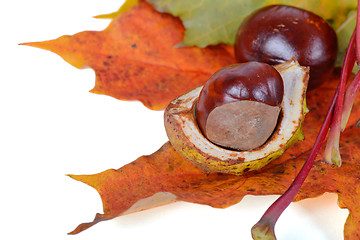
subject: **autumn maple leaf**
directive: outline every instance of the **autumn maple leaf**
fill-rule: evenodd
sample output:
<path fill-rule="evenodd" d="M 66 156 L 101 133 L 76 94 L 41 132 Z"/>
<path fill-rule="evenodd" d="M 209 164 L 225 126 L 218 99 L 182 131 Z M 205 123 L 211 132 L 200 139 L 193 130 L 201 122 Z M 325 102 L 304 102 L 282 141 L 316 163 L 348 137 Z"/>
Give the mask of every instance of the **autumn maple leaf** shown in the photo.
<path fill-rule="evenodd" d="M 184 34 L 184 28 L 180 20 L 168 14 L 162 14 L 158 12 L 148 3 L 141 1 L 139 4 L 114 19 L 105 31 L 88 31 L 79 33 L 72 36 L 63 36 L 55 40 L 23 44 L 52 51 L 58 54 L 72 65 L 78 68 L 90 67 L 96 71 L 96 85 L 90 92 L 108 95 L 121 100 L 139 100 L 147 107 L 154 110 L 162 109 L 174 98 L 204 83 L 215 71 L 224 66 L 235 63 L 235 59 L 226 46 L 215 46 L 204 48 L 192 47 L 178 48 L 174 47 L 182 41 Z"/>
<path fill-rule="evenodd" d="M 141 157 L 129 164 L 117 170 L 112 169 L 95 175 L 70 175 L 73 179 L 81 181 L 91 186 L 97 190 L 102 198 L 104 206 L 104 214 L 97 214 L 93 222 L 81 224 L 70 234 L 76 234 L 102 221 L 126 214 L 162 204 L 177 201 L 184 201 L 208 205 L 218 208 L 225 208 L 237 203 L 247 194 L 256 195 L 263 195 L 282 194 L 292 182 L 295 175 L 299 172 L 311 149 L 330 102 L 331 97 L 336 89 L 337 78 L 333 78 L 328 84 L 308 93 L 308 104 L 310 112 L 305 120 L 303 128 L 307 141 L 300 142 L 288 150 L 278 159 L 274 161 L 258 172 L 249 172 L 241 176 L 222 174 L 213 174 L 207 175 L 204 171 L 187 161 L 177 153 L 170 143 L 166 143 L 160 150 L 151 155 Z M 342 136 L 341 152 L 343 153 L 343 166 L 339 168 L 323 163 L 320 154 L 313 168 L 295 200 L 298 201 L 306 198 L 315 197 L 327 192 L 333 192 L 338 194 L 341 208 L 347 208 L 350 214 L 345 225 L 344 235 L 346 239 L 358 239 L 360 235 L 360 210 L 358 204 L 360 193 L 360 139 L 356 136 L 360 135 L 360 129 L 355 128 L 356 121 L 360 116 L 360 99 L 357 99 L 351 116 L 349 120 L 349 127 Z"/>

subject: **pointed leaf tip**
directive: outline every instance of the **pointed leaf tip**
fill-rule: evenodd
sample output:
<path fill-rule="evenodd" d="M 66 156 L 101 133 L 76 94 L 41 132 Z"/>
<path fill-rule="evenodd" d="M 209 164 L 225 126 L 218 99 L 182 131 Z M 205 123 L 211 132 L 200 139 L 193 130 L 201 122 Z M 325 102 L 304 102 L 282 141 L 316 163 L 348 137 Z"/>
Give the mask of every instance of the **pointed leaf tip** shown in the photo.
<path fill-rule="evenodd" d="M 57 54 L 61 57 L 67 62 L 73 66 L 80 69 L 87 67 L 86 61 L 84 56 L 80 54 L 85 42 L 79 42 L 76 38 L 72 38 L 71 36 L 64 35 L 64 36 L 57 38 L 58 39 L 37 42 L 33 42 L 21 43 L 20 45 L 35 47 L 40 49 L 47 50 L 53 52 Z M 80 33 L 76 35 L 84 35 L 84 33 Z"/>
<path fill-rule="evenodd" d="M 95 16 L 95 18 L 102 19 L 112 19 L 116 18 L 116 17 L 130 9 L 134 6 L 138 4 L 139 2 L 139 0 L 126 0 L 123 4 L 118 10 L 118 11 L 112 13 L 99 15 Z"/>
<path fill-rule="evenodd" d="M 102 221 L 110 220 L 110 219 L 114 217 L 105 216 L 107 215 L 97 213 L 93 221 L 91 222 L 79 224 L 74 230 L 68 233 L 68 235 L 75 235 L 89 228 Z"/>
<path fill-rule="evenodd" d="M 67 174 L 65 175 L 75 180 L 80 181 L 80 180 L 79 176 L 83 176 L 81 175 L 75 175 L 71 174 Z"/>

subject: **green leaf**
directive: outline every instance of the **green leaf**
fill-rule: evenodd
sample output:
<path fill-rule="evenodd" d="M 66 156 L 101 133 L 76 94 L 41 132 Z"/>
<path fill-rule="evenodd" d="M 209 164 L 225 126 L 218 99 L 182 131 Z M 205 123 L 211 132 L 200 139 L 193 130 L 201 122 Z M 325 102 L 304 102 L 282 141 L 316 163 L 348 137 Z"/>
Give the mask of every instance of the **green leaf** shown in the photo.
<path fill-rule="evenodd" d="M 348 14 L 347 18 L 339 28 L 337 28 L 336 33 L 338 37 L 338 44 L 339 48 L 338 55 L 336 61 L 336 66 L 342 66 L 343 62 L 343 61 L 349 41 L 354 30 L 356 25 L 356 15 L 357 11 L 353 10 Z M 355 73 L 356 73 L 358 69 L 356 66 L 354 69 Z"/>
<path fill-rule="evenodd" d="M 184 42 L 185 46 L 194 46 L 204 47 L 210 45 L 215 45 L 221 43 L 233 45 L 235 40 L 236 31 L 241 22 L 252 12 L 261 7 L 274 4 L 285 4 L 295 6 L 309 10 L 321 16 L 325 19 L 336 29 L 340 27 L 348 18 L 349 12 L 357 7 L 357 0 L 322 0 L 318 1 L 308 0 L 204 0 L 200 1 L 186 0 L 146 0 L 150 3 L 159 11 L 168 13 L 181 18 L 186 29 L 185 33 Z"/>
<path fill-rule="evenodd" d="M 255 9 L 262 7 L 265 1 L 261 0 L 205 0 L 201 1 L 185 0 L 146 0 L 150 3 L 160 12 L 166 12 L 178 17 L 181 19 L 186 29 L 185 33 L 184 42 L 185 46 L 194 46 L 205 47 L 209 45 L 215 45 L 221 43 L 230 44 L 230 45 L 234 44 L 235 35 L 239 25 L 247 15 Z"/>

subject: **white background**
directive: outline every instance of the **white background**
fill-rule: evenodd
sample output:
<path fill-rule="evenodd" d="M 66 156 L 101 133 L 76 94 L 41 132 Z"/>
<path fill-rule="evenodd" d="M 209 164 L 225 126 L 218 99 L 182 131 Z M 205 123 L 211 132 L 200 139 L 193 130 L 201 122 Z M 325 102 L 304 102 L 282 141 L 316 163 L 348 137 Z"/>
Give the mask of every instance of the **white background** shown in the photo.
<path fill-rule="evenodd" d="M 246 197 L 241 203 L 226 209 L 216 209 L 206 206 L 180 202 L 103 222 L 75 236 L 65 234 L 74 229 L 79 223 L 91 221 L 97 212 L 102 212 L 101 201 L 96 191 L 86 185 L 68 178 L 65 174 L 92 174 L 111 168 L 118 168 L 134 160 L 139 156 L 153 153 L 167 140 L 163 125 L 162 112 L 150 111 L 138 102 L 124 102 L 109 97 L 92 94 L 88 92 L 94 85 L 95 75 L 92 69 L 79 70 L 66 63 L 58 56 L 50 52 L 17 44 L 24 42 L 50 40 L 66 34 L 73 34 L 86 30 L 102 30 L 109 24 L 109 20 L 98 20 L 91 17 L 96 15 L 116 11 L 121 4 L 122 0 L 76 0 L 50 1 L 40 0 L 22 1 L 7 1 L 2 4 L 0 18 L 1 29 L 0 52 L 0 155 L 1 164 L 0 239 L 65 239 L 69 240 L 116 239 L 235 239 L 250 239 L 250 228 L 277 197 Z M 321 198 L 303 201 L 299 204 L 292 204 L 281 217 L 276 228 L 278 239 L 296 239 L 337 240 L 342 239 L 343 224 L 347 216 L 347 210 L 341 210 L 336 206 L 337 197 L 333 194 L 327 194 Z"/>

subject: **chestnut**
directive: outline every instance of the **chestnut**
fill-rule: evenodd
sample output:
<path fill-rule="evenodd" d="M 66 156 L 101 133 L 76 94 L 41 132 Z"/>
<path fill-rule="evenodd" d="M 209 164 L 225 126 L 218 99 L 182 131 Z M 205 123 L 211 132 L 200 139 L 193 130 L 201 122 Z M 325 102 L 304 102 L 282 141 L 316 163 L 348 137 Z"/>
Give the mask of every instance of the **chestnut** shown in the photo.
<path fill-rule="evenodd" d="M 277 124 L 284 92 L 284 87 L 282 78 L 278 71 L 268 64 L 257 62 L 249 62 L 245 63 L 232 65 L 225 67 L 216 72 L 205 84 L 201 92 L 195 109 L 196 119 L 201 130 L 208 140 L 222 147 L 239 150 L 251 150 L 259 147 L 264 144 L 271 135 Z"/>
<path fill-rule="evenodd" d="M 337 51 L 337 37 L 335 32 L 329 24 L 319 16 L 311 12 L 291 6 L 281 5 L 273 5 L 261 9 L 250 15 L 240 26 L 236 35 L 235 48 L 235 55 L 238 62 L 258 61 L 267 63 L 273 65 L 281 63 L 294 58 L 298 61 L 301 66 L 310 66 L 310 72 L 309 89 L 312 89 L 320 85 L 332 71 L 336 59 Z"/>

